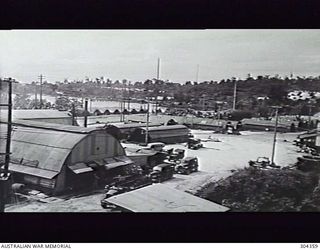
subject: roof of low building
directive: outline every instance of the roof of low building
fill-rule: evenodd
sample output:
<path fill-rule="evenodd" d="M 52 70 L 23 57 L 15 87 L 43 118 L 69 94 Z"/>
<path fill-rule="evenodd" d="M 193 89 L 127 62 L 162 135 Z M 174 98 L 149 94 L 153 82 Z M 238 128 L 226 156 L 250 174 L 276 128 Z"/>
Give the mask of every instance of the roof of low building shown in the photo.
<path fill-rule="evenodd" d="M 182 125 L 163 125 L 165 126 L 160 126 L 150 127 L 149 126 L 148 131 L 152 132 L 153 131 L 171 130 L 175 130 L 182 129 L 188 130 L 188 128 L 186 126 Z M 146 130 L 146 127 L 141 127 L 141 129 Z"/>
<path fill-rule="evenodd" d="M 111 203 L 131 211 L 136 212 L 224 212 L 230 209 L 218 204 L 198 197 L 190 194 L 170 187 L 164 184 L 154 184 L 136 190 L 111 197 L 106 200 Z"/>
<path fill-rule="evenodd" d="M 137 123 L 133 122 L 135 123 L 125 123 L 127 124 L 121 123 L 109 123 L 105 125 L 106 129 L 109 125 L 111 127 L 116 127 L 120 129 L 127 129 L 134 128 L 143 127 L 147 124 L 145 123 Z M 152 127 L 157 126 L 161 126 L 161 124 L 159 123 L 149 123 L 149 126 Z"/>
<path fill-rule="evenodd" d="M 244 118 L 246 119 L 242 119 L 241 121 L 243 125 L 249 125 L 266 126 L 275 126 L 275 121 L 273 120 L 268 120 L 252 118 L 253 119 Z M 293 123 L 299 123 L 296 121 L 279 121 L 277 125 L 279 127 L 287 127 L 291 125 Z"/>
<path fill-rule="evenodd" d="M 318 129 L 315 129 L 311 130 L 302 134 L 298 135 L 298 138 L 303 139 L 315 137 L 320 135 L 320 131 Z"/>
<path fill-rule="evenodd" d="M 12 114 L 13 118 L 13 120 L 18 119 L 43 119 L 62 118 L 71 118 L 71 114 L 70 116 L 68 111 L 61 111 L 49 109 L 25 109 L 23 110 L 13 110 Z M 3 117 L 7 117 L 7 110 L 2 109 L 4 110 L 0 110 L 1 119 Z"/>
<path fill-rule="evenodd" d="M 25 127 L 35 128 L 49 130 L 65 132 L 71 133 L 86 134 L 99 130 L 103 130 L 103 128 L 87 127 L 73 126 L 69 125 L 57 124 L 42 122 L 27 120 L 14 120 L 13 125 Z M 0 123 L 2 122 L 1 120 Z"/>

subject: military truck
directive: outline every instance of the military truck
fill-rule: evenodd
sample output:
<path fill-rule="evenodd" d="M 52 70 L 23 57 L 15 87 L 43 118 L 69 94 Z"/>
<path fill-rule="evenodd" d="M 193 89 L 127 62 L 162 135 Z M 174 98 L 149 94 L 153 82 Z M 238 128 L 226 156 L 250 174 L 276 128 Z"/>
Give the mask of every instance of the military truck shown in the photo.
<path fill-rule="evenodd" d="M 198 161 L 197 157 L 187 157 L 181 161 L 181 163 L 176 165 L 175 168 L 175 173 L 181 174 L 185 174 L 188 175 L 193 172 L 197 172 L 198 170 Z"/>

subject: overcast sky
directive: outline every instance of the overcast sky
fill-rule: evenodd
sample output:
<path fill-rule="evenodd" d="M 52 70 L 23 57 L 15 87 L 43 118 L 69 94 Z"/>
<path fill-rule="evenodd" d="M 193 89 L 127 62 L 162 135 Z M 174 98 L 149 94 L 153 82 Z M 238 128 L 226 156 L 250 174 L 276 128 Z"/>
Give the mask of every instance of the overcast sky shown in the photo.
<path fill-rule="evenodd" d="M 129 30 L 96 30 L 92 31 L 82 30 L 42 30 L 26 31 L 0 31 L 0 77 L 11 77 L 24 82 L 30 82 L 36 80 L 39 74 L 45 75 L 46 79 L 51 82 L 67 79 L 83 79 L 87 76 L 91 78 L 103 76 L 116 80 L 128 79 L 134 81 L 156 78 L 157 58 L 161 57 L 161 79 L 168 79 L 178 82 L 192 81 L 196 79 L 197 64 L 199 64 L 199 81 L 210 80 L 219 80 L 232 77 L 245 78 L 249 72 L 254 76 L 259 75 L 290 75 L 290 71 L 295 75 L 316 76 L 320 75 L 320 30 Z"/>

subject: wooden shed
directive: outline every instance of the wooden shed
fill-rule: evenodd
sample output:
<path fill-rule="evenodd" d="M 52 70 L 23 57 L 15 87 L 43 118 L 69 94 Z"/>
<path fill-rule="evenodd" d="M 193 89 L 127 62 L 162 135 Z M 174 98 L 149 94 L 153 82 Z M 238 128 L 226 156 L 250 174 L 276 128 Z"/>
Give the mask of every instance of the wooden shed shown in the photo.
<path fill-rule="evenodd" d="M 161 142 L 169 144 L 172 143 L 182 143 L 187 142 L 187 141 L 189 137 L 189 130 L 186 126 L 182 125 L 171 125 L 169 126 L 163 126 L 149 127 L 148 130 L 148 142 Z M 146 131 L 146 127 L 139 127 L 141 128 L 136 128 L 130 135 L 130 139 L 131 141 L 140 142 L 144 142 L 145 140 Z"/>
<path fill-rule="evenodd" d="M 93 186 L 98 178 L 100 181 L 108 178 L 108 174 L 116 168 L 128 166 L 133 163 L 125 154 L 125 152 L 119 141 L 103 129 L 87 128 L 72 126 L 59 126 L 55 124 L 51 124 L 35 122 L 20 121 L 14 123 L 14 129 L 11 146 L 12 155 L 9 170 L 13 172 L 15 182 L 25 183 L 33 186 L 38 189 L 51 193 L 61 193 L 69 190 L 73 190 L 85 188 Z M 6 144 L 1 141 L 0 148 Z"/>

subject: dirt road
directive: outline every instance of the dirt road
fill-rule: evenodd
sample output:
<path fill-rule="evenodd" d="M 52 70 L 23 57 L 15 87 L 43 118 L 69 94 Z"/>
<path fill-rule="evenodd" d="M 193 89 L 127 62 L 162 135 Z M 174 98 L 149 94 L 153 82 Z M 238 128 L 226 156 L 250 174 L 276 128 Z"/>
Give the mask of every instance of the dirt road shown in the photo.
<path fill-rule="evenodd" d="M 210 182 L 229 176 L 231 174 L 231 170 L 236 169 L 243 168 L 248 165 L 248 160 L 253 160 L 260 156 L 265 156 L 270 157 L 272 148 L 273 132 L 244 132 L 239 136 L 233 135 L 213 134 L 212 131 L 203 131 L 195 130 L 192 131 L 196 138 L 206 139 L 210 136 L 218 139 L 222 142 L 204 141 L 204 148 L 197 150 L 188 150 L 184 144 L 170 145 L 165 148 L 181 148 L 186 149 L 186 156 L 196 156 L 199 158 L 200 172 L 192 174 L 188 176 L 182 175 L 177 175 L 172 179 L 163 183 L 183 191 L 187 191 L 193 193 L 203 185 Z M 6 208 L 6 212 L 106 212 L 100 205 L 103 194 L 99 193 L 82 197 L 74 198 L 67 200 L 50 203 L 32 202 L 18 204 Z M 275 158 L 275 162 L 280 165 L 284 166 L 292 164 L 296 162 L 296 158 L 300 155 L 296 151 L 297 148 L 292 144 L 297 135 L 293 133 L 278 134 Z"/>

